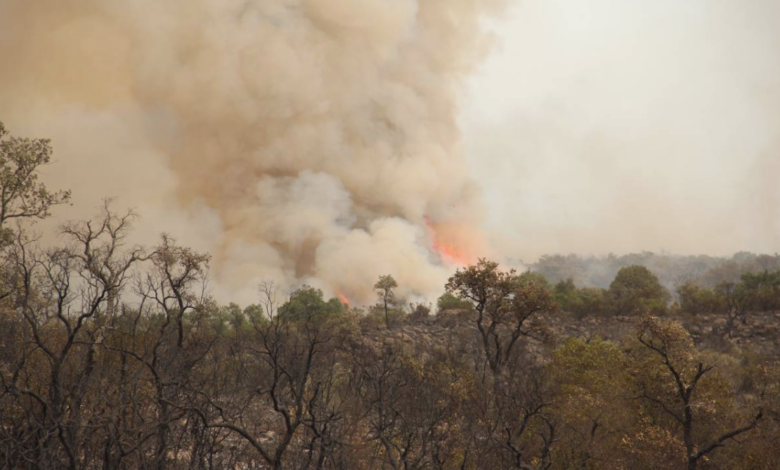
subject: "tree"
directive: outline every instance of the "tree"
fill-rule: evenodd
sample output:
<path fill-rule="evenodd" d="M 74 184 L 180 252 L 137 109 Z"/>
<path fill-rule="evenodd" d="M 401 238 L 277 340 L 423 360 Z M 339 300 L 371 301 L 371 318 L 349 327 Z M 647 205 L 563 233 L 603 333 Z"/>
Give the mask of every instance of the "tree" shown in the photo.
<path fill-rule="evenodd" d="M 398 285 L 394 278 L 390 275 L 382 275 L 374 286 L 374 288 L 379 298 L 380 303 L 383 305 L 385 318 L 386 327 L 390 329 L 389 312 L 389 307 L 395 303 L 395 290 L 398 286 Z"/>
<path fill-rule="evenodd" d="M 20 223 L 25 220 L 45 219 L 50 213 L 50 209 L 54 206 L 65 203 L 70 199 L 70 191 L 51 191 L 42 183 L 38 182 L 39 170 L 50 162 L 52 150 L 49 140 L 43 139 L 34 139 L 10 137 L 2 122 L 0 122 L 0 250 L 6 249 L 14 243 L 14 239 L 22 235 L 7 227 L 7 222 L 14 220 Z M 12 295 L 14 289 L 13 268 L 4 262 L 0 267 L 0 300 Z"/>
<path fill-rule="evenodd" d="M 526 323 L 536 314 L 553 310 L 555 303 L 549 290 L 536 279 L 519 277 L 514 270 L 501 271 L 497 263 L 481 259 L 478 263 L 458 270 L 448 281 L 445 287 L 447 291 L 472 302 L 477 313 L 476 324 L 481 336 L 483 348 L 488 362 L 494 373 L 498 373 L 510 359 L 514 347 L 521 336 L 531 336 Z"/>
<path fill-rule="evenodd" d="M 655 275 L 644 266 L 634 265 L 620 269 L 610 286 L 608 292 L 609 301 L 611 305 L 612 312 L 617 315 L 624 314 L 659 313 L 665 312 L 667 304 L 671 298 L 669 293 L 660 283 Z"/>
<path fill-rule="evenodd" d="M 747 288 L 744 283 L 737 283 L 725 281 L 718 284 L 715 289 L 722 305 L 723 310 L 726 315 L 726 321 L 724 334 L 731 338 L 738 320 L 744 325 L 747 324 L 749 312 L 755 308 L 756 301 L 755 296 L 755 291 Z"/>
<path fill-rule="evenodd" d="M 555 298 L 561 308 L 565 311 L 571 311 L 571 306 L 577 301 L 578 295 L 578 290 L 571 277 L 567 279 L 559 281 L 554 287 L 554 292 Z"/>
<path fill-rule="evenodd" d="M 723 311 L 725 307 L 723 296 L 719 295 L 717 291 L 701 287 L 693 281 L 689 280 L 677 287 L 677 293 L 680 300 L 680 306 L 683 312 L 694 314 L 701 314 L 718 312 Z"/>
<path fill-rule="evenodd" d="M 51 191 L 42 183 L 38 181 L 40 168 L 50 163 L 52 152 L 52 148 L 48 139 L 36 139 L 9 137 L 4 125 L 0 121 L 0 229 L 5 229 L 4 225 L 9 220 L 22 218 L 29 219 L 42 219 L 48 216 L 52 207 L 56 205 L 66 203 L 70 198 L 70 191 Z"/>
<path fill-rule="evenodd" d="M 752 298 L 753 310 L 757 311 L 776 312 L 780 309 L 780 271 L 772 272 L 766 270 L 761 272 L 751 272 L 743 274 L 740 279 L 741 283 Z"/>
<path fill-rule="evenodd" d="M 522 283 L 531 283 L 536 284 L 546 289 L 550 289 L 550 283 L 546 276 L 542 273 L 536 272 L 529 270 L 525 271 L 517 276 L 517 280 Z"/>
<path fill-rule="evenodd" d="M 715 367 L 701 362 L 688 333 L 681 324 L 673 321 L 666 321 L 653 317 L 647 317 L 642 320 L 637 336 L 638 341 L 650 355 L 640 365 L 636 373 L 639 398 L 647 401 L 661 410 L 667 415 L 682 433 L 687 469 L 695 470 L 702 459 L 716 449 L 724 446 L 726 442 L 755 428 L 764 415 L 761 409 L 748 422 L 711 436 L 701 429 L 702 416 L 707 408 L 705 404 L 707 400 L 701 400 L 703 380 Z M 724 416 L 718 416 L 719 420 L 724 420 Z"/>
<path fill-rule="evenodd" d="M 188 312 L 196 309 L 203 301 L 205 297 L 205 291 L 192 291 L 193 286 L 201 286 L 205 289 L 210 257 L 206 254 L 197 253 L 189 248 L 178 246 L 173 238 L 163 233 L 159 245 L 151 256 L 153 268 L 146 276 L 146 282 L 140 287 L 139 291 L 144 297 L 154 301 L 164 311 L 167 321 L 173 320 L 176 326 L 177 336 L 177 346 L 182 349 L 184 340 L 184 319 Z"/>
<path fill-rule="evenodd" d="M 213 363 L 197 369 L 189 381 L 189 399 L 176 405 L 179 410 L 192 414 L 204 428 L 219 433 L 228 433 L 247 445 L 247 450 L 257 455 L 245 459 L 249 468 L 271 468 L 278 470 L 285 468 L 324 468 L 326 461 L 332 460 L 335 447 L 344 445 L 341 422 L 347 395 L 346 380 L 340 380 L 334 347 L 334 337 L 343 331 L 341 325 L 331 319 L 304 315 L 298 319 L 282 314 L 280 308 L 280 314 L 254 326 L 254 333 L 248 338 L 237 337 L 227 345 L 230 353 L 224 356 L 214 355 Z M 215 381 L 213 367 L 218 367 L 220 379 Z M 258 460 L 268 466 L 257 465 Z"/>
<path fill-rule="evenodd" d="M 607 301 L 607 292 L 604 288 L 589 287 L 585 287 L 578 290 L 578 298 L 571 308 L 572 312 L 580 318 L 587 315 L 600 314 L 605 314 L 608 308 Z"/>
<path fill-rule="evenodd" d="M 306 285 L 294 291 L 287 302 L 279 307 L 278 314 L 286 319 L 291 321 L 312 320 L 321 320 L 341 314 L 344 309 L 343 305 L 338 299 L 334 298 L 327 301 L 324 300 L 323 292 L 319 289 L 318 289 Z"/>
<path fill-rule="evenodd" d="M 397 282 L 389 275 L 379 277 L 375 320 L 355 328 L 356 313 L 306 285 L 287 296 L 272 282 L 261 283 L 256 305 L 220 304 L 207 294 L 209 256 L 178 245 L 165 234 L 157 247 L 145 248 L 128 244 L 134 213 L 115 213 L 106 202 L 95 219 L 64 224 L 57 233 L 63 243 L 45 247 L 25 229 L 26 223 L 45 217 L 52 206 L 67 201 L 68 193 L 50 193 L 35 177 L 51 152 L 47 142 L 9 138 L 0 124 L 3 203 L 0 227 L 7 239 L 0 250 L 0 468 L 138 469 L 455 470 L 475 469 L 560 470 L 670 470 L 706 468 L 775 469 L 780 410 L 780 365 L 746 342 L 728 350 L 699 349 L 679 323 L 641 316 L 637 333 L 611 342 L 592 337 L 591 321 L 572 326 L 555 321 L 556 332 L 584 335 L 587 339 L 563 338 L 555 351 L 542 335 L 557 301 L 577 316 L 602 311 L 610 301 L 622 312 L 663 310 L 664 291 L 649 271 L 631 266 L 617 275 L 609 292 L 560 280 L 554 290 L 539 272 L 515 273 L 485 259 L 455 272 L 438 303 L 440 309 L 457 308 L 474 323 L 418 320 L 399 336 L 384 329 L 406 308 L 396 297 Z M 714 290 L 688 282 L 677 289 L 685 309 L 692 312 L 711 312 L 710 300 L 726 309 L 732 323 L 779 307 L 780 258 L 742 253 L 734 257 L 738 276 Z M 715 263 L 710 259 L 681 261 L 644 253 L 603 259 L 567 257 L 546 260 L 553 273 L 592 279 L 596 270 L 600 285 L 626 263 L 654 265 L 668 281 L 670 266 L 690 265 L 684 272 L 703 272 Z M 411 303 L 409 319 L 427 317 L 429 306 Z M 773 340 L 771 324 L 760 337 Z"/>
<path fill-rule="evenodd" d="M 100 398 L 94 390 L 95 384 L 105 380 L 106 368 L 100 367 L 102 346 L 116 318 L 118 299 L 135 264 L 144 259 L 140 248 L 124 249 L 123 244 L 133 215 L 117 216 L 106 209 L 97 221 L 66 225 L 63 232 L 69 243 L 62 247 L 40 251 L 20 233 L 10 255 L 17 280 L 13 310 L 21 321 L 21 334 L 26 340 L 20 345 L 8 380 L 2 376 L 3 393 L 13 397 L 12 406 L 21 408 L 28 421 L 14 430 L 17 456 L 23 461 L 25 453 L 34 456 L 34 466 L 54 468 L 85 468 L 94 449 L 85 448 L 84 442 L 96 443 L 95 428 L 89 425 L 98 411 Z"/>
<path fill-rule="evenodd" d="M 525 275 L 518 276 L 514 270 L 502 271 L 497 263 L 481 259 L 475 264 L 456 271 L 445 286 L 446 291 L 471 302 L 476 313 L 475 321 L 485 359 L 475 364 L 477 369 L 491 374 L 484 375 L 477 388 L 480 404 L 471 437 L 475 443 L 486 442 L 477 446 L 481 459 L 490 459 L 496 468 L 530 469 L 530 462 L 539 461 L 539 468 L 549 468 L 551 464 L 551 452 L 557 427 L 545 411 L 551 406 L 546 395 L 541 372 L 532 359 L 518 353 L 517 346 L 521 337 L 532 337 L 534 329 L 530 322 L 536 315 L 554 310 L 556 306 L 547 285 L 534 276 Z"/>
<path fill-rule="evenodd" d="M 368 415 L 368 439 L 375 446 L 374 453 L 383 467 L 395 470 L 421 470 L 427 468 L 442 468 L 434 466 L 452 458 L 452 452 L 447 447 L 449 422 L 455 407 L 455 398 L 449 393 L 448 386 L 453 380 L 442 365 L 406 355 L 389 344 L 383 344 L 381 348 L 368 347 L 364 344 L 351 344 L 349 349 L 351 370 L 350 389 L 356 393 L 357 398 Z"/>
<path fill-rule="evenodd" d="M 568 338 L 554 351 L 548 370 L 554 392 L 555 407 L 553 414 L 561 424 L 559 435 L 561 439 L 556 457 L 561 468 L 611 468 L 604 463 L 614 461 L 625 429 L 630 423 L 629 419 L 631 402 L 625 399 L 627 380 L 625 355 L 618 345 L 596 337 L 588 340 Z"/>

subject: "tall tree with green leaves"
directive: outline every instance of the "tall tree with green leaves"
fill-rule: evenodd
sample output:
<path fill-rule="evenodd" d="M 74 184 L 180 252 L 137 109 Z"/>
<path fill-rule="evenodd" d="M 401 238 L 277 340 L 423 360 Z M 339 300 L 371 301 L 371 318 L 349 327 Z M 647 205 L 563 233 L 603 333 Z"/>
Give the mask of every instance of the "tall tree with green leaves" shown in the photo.
<path fill-rule="evenodd" d="M 384 309 L 386 326 L 389 330 L 390 327 L 389 316 L 389 308 L 395 301 L 395 290 L 398 286 L 398 285 L 394 278 L 390 275 L 382 275 L 374 286 L 380 301 L 383 305 Z"/>
<path fill-rule="evenodd" d="M 510 360 L 513 349 L 521 336 L 531 336 L 528 328 L 531 318 L 540 313 L 554 311 L 557 307 L 549 288 L 533 275 L 517 275 L 514 270 L 501 271 L 498 264 L 481 258 L 478 263 L 456 271 L 449 279 L 445 287 L 448 293 L 454 294 L 460 299 L 472 302 L 477 313 L 476 324 L 480 334 L 486 358 L 492 371 L 498 374 Z"/>
<path fill-rule="evenodd" d="M 50 162 L 52 151 L 49 139 L 35 139 L 14 137 L 9 135 L 2 122 L 0 122 L 0 250 L 4 250 L 11 246 L 19 235 L 16 231 L 8 227 L 8 222 L 17 221 L 43 219 L 49 215 L 51 207 L 70 201 L 70 191 L 51 191 L 38 180 L 40 168 Z M 14 263 L 5 258 L 0 267 L 0 300 L 7 298 L 18 288 L 11 267 Z"/>
<path fill-rule="evenodd" d="M 0 123 L 0 227 L 5 234 L 4 239 L 8 240 L 6 222 L 15 219 L 42 219 L 48 216 L 52 207 L 69 201 L 71 195 L 70 191 L 50 191 L 39 179 L 40 168 L 50 163 L 52 152 L 51 142 L 47 139 L 38 139 L 14 137 L 9 135 L 1 121 Z"/>

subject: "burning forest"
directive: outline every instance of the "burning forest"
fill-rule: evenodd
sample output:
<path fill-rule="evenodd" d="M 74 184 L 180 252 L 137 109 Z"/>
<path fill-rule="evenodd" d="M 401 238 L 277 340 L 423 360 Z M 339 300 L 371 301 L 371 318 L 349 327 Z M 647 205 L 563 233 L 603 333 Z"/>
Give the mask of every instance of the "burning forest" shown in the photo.
<path fill-rule="evenodd" d="M 372 0 L 368 1 L 202 2 L 78 2 L 3 2 L 0 16 L 4 33 L 0 102 L 18 128 L 43 120 L 68 167 L 48 179 L 73 186 L 85 170 L 101 174 L 100 183 L 73 190 L 74 209 L 62 215 L 82 219 L 103 197 L 110 196 L 144 216 L 138 221 L 139 241 L 150 242 L 161 232 L 170 232 L 212 255 L 212 275 L 217 289 L 244 302 L 253 301 L 256 283 L 270 279 L 289 288 L 309 284 L 367 302 L 372 296 L 367 280 L 392 271 L 404 286 L 404 294 L 430 298 L 438 292 L 452 264 L 466 260 L 465 252 L 490 255 L 478 231 L 481 215 L 477 186 L 469 177 L 457 122 L 457 95 L 465 89 L 464 80 L 488 50 L 488 39 L 479 24 L 483 15 L 500 12 L 499 2 L 468 0 L 425 2 Z M 92 129 L 90 142 L 85 144 L 78 129 Z M 40 81 L 30 82 L 27 67 L 36 68 Z"/>
<path fill-rule="evenodd" d="M 507 470 L 780 470 L 775 450 L 780 429 L 780 196 L 774 183 L 780 153 L 780 9 L 770 0 L 705 2 L 450 0 L 72 0 L 0 0 L 0 469 L 93 470 Z"/>

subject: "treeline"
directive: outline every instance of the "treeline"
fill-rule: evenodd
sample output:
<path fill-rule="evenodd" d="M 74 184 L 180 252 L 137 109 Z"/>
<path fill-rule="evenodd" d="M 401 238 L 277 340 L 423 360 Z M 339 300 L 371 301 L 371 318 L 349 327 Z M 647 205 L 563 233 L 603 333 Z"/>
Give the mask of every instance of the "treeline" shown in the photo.
<path fill-rule="evenodd" d="M 780 368 L 748 350 L 700 351 L 674 315 L 652 314 L 668 305 L 669 295 L 647 269 L 632 267 L 621 271 L 603 294 L 614 311 L 637 318 L 633 332 L 618 341 L 560 337 L 551 329 L 553 317 L 564 314 L 566 293 L 583 294 L 572 282 L 552 286 L 540 274 L 509 272 L 486 260 L 455 272 L 445 286 L 448 295 L 439 300 L 440 320 L 454 314 L 464 321 L 441 329 L 425 305 L 406 306 L 396 295 L 397 284 L 389 274 L 376 281 L 377 303 L 364 312 L 352 309 L 308 286 L 286 294 L 271 283 L 261 284 L 256 306 L 220 305 L 206 295 L 209 256 L 181 246 L 165 235 L 154 248 L 127 246 L 133 214 L 115 214 L 107 204 L 95 220 L 67 224 L 61 228 L 61 246 L 40 247 L 23 221 L 47 216 L 52 207 L 68 201 L 68 193 L 49 191 L 36 180 L 36 168 L 48 162 L 50 151 L 47 141 L 0 139 L 2 193 L 0 264 L 0 467 L 12 469 L 473 469 L 778 469 L 775 449 L 780 431 Z"/>
<path fill-rule="evenodd" d="M 535 275 L 544 284 L 551 287 L 559 308 L 580 318 L 588 316 L 606 316 L 651 314 L 655 316 L 717 314 L 726 319 L 720 334 L 731 336 L 737 324 L 747 325 L 751 316 L 760 313 L 777 313 L 780 309 L 780 271 L 745 272 L 736 276 L 736 280 L 721 280 L 710 288 L 699 279 L 687 279 L 677 286 L 674 295 L 661 284 L 657 276 L 644 266 L 634 265 L 620 268 L 608 288 L 590 287 L 578 287 L 571 278 L 551 284 L 545 276 L 537 272 L 529 272 L 525 275 Z"/>
<path fill-rule="evenodd" d="M 615 277 L 620 269 L 629 266 L 644 266 L 655 274 L 663 286 L 673 293 L 678 286 L 687 281 L 691 281 L 706 288 L 713 288 L 721 282 L 738 282 L 743 274 L 768 271 L 780 271 L 780 255 L 755 254 L 748 252 L 739 252 L 728 258 L 703 255 L 687 256 L 644 252 L 619 256 L 610 254 L 604 257 L 572 255 L 544 255 L 537 262 L 530 265 L 531 270 L 543 274 L 552 284 L 569 279 L 579 286 L 607 288 Z"/>
<path fill-rule="evenodd" d="M 101 220 L 67 227 L 68 245 L 39 252 L 20 235 L 7 253 L 4 275 L 9 282 L 0 313 L 0 461 L 4 468 L 133 469 L 475 469 L 774 468 L 778 421 L 778 368 L 770 362 L 696 349 L 685 328 L 672 320 L 647 315 L 637 323 L 636 334 L 614 343 L 597 339 L 553 338 L 548 320 L 557 310 L 554 293 L 536 278 L 502 270 L 486 260 L 453 274 L 446 290 L 469 307 L 466 325 L 439 340 L 402 341 L 418 321 L 426 325 L 425 313 L 403 313 L 391 288 L 378 288 L 379 301 L 368 314 L 358 313 L 306 286 L 286 296 L 271 284 L 261 285 L 261 303 L 250 308 L 222 307 L 203 295 L 208 257 L 178 246 L 167 237 L 153 250 L 125 249 L 121 243 L 130 219 L 106 212 Z"/>

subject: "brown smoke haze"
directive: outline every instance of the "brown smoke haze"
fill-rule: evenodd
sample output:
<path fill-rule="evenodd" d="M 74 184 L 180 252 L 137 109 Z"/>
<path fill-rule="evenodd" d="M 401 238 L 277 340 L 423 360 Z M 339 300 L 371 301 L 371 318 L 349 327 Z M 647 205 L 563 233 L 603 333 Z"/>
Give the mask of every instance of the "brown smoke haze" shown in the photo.
<path fill-rule="evenodd" d="M 132 206 L 143 216 L 138 228 L 140 240 L 149 244 L 164 230 L 184 243 L 212 253 L 216 288 L 241 301 L 252 301 L 259 280 L 274 280 L 288 287 L 305 283 L 365 300 L 379 274 L 393 274 L 405 295 L 429 295 L 438 292 L 455 264 L 434 249 L 440 244 L 452 244 L 474 253 L 487 254 L 478 230 L 483 212 L 461 148 L 457 100 L 466 77 L 488 51 L 490 40 L 480 29 L 483 16 L 500 11 L 500 2 L 477 0 L 243 0 L 115 1 L 97 0 L 51 1 L 1 0 L 0 5 L 0 114 L 15 134 L 52 138 L 57 163 L 47 169 L 51 185 L 74 189 L 74 209 L 59 212 L 65 218 L 88 216 L 103 196 L 117 196 L 117 206 Z"/>
<path fill-rule="evenodd" d="M 371 297 L 371 286 L 380 274 L 393 274 L 405 296 L 434 296 L 458 263 L 480 256 L 529 260 L 549 252 L 595 253 L 664 250 L 680 253 L 728 254 L 740 250 L 780 252 L 780 2 L 773 0 L 592 0 L 528 0 L 505 6 L 501 0 L 0 0 L 0 117 L 14 135 L 52 138 L 56 163 L 45 170 L 49 185 L 74 190 L 74 207 L 57 210 L 58 220 L 89 217 L 103 197 L 117 197 L 116 207 L 134 207 L 140 215 L 136 241 L 153 245 L 160 232 L 168 232 L 182 243 L 213 254 L 214 294 L 247 303 L 254 301 L 257 282 L 271 279 L 291 288 L 306 283 L 361 301 Z"/>

